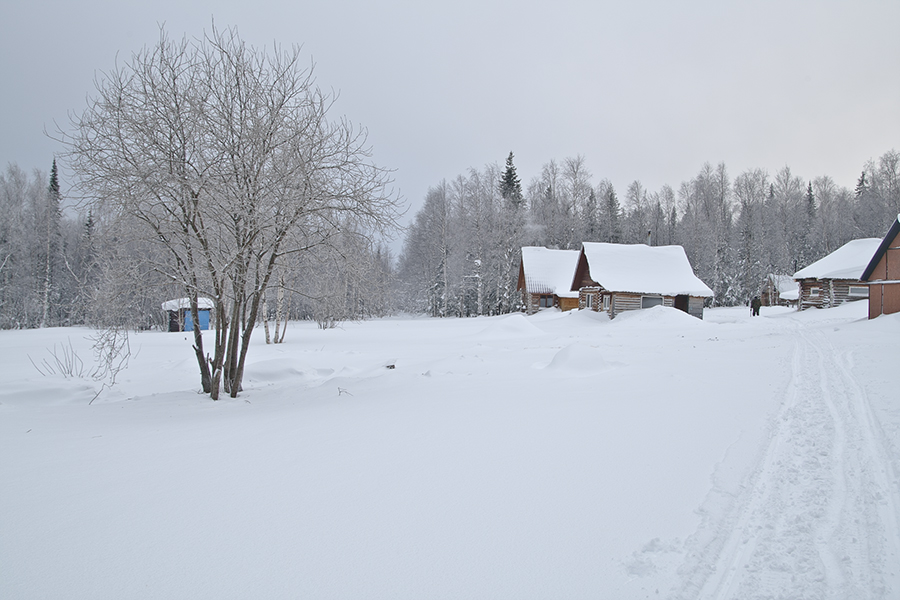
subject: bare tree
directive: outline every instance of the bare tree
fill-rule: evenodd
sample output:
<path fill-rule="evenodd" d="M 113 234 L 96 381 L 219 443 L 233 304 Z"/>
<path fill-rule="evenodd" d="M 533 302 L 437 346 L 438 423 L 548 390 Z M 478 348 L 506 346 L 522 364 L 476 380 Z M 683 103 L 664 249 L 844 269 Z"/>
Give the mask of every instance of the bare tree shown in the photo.
<path fill-rule="evenodd" d="M 394 226 L 398 200 L 386 194 L 387 173 L 371 163 L 365 134 L 343 119 L 333 123 L 326 118 L 334 99 L 315 88 L 311 68 L 301 68 L 299 50 L 264 52 L 246 45 L 234 30 L 213 30 L 199 40 L 172 42 L 163 30 L 155 47 L 145 49 L 97 82 L 97 93 L 82 115 L 73 118 L 73 134 L 64 137 L 79 189 L 95 208 L 138 220 L 149 240 L 165 249 L 166 259 L 146 265 L 187 291 L 196 323 L 198 296 L 209 296 L 215 303 L 214 356 L 205 354 L 201 333 L 195 328 L 194 344 L 204 390 L 217 400 L 221 385 L 233 398 L 239 392 L 250 339 L 269 284 L 285 256 L 310 250 L 338 233 L 342 215 L 352 214 L 355 222 L 371 231 Z"/>

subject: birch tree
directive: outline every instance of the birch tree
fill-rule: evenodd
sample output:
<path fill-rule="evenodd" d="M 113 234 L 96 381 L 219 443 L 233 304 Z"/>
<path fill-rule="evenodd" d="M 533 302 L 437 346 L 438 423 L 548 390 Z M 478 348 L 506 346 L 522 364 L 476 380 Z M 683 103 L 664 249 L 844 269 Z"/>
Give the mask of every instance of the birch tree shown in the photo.
<path fill-rule="evenodd" d="M 311 69 L 301 66 L 299 49 L 264 52 L 245 44 L 234 29 L 220 31 L 214 28 L 200 40 L 173 42 L 162 29 L 158 43 L 133 55 L 128 62 L 98 79 L 96 93 L 83 113 L 73 118 L 73 133 L 63 138 L 82 195 L 96 208 L 139 221 L 148 240 L 164 249 L 166 258 L 146 265 L 186 291 L 191 301 L 191 313 L 197 323 L 197 297 L 208 296 L 215 302 L 215 330 L 213 356 L 206 355 L 201 334 L 195 327 L 194 346 L 204 391 L 217 400 L 222 386 L 233 398 L 240 390 L 249 343 L 267 289 L 280 262 L 288 255 L 307 251 L 338 233 L 341 215 L 352 214 L 356 222 L 373 231 L 394 225 L 397 202 L 384 191 L 388 180 L 385 171 L 372 164 L 364 133 L 345 120 L 328 120 L 334 99 L 316 88 Z"/>

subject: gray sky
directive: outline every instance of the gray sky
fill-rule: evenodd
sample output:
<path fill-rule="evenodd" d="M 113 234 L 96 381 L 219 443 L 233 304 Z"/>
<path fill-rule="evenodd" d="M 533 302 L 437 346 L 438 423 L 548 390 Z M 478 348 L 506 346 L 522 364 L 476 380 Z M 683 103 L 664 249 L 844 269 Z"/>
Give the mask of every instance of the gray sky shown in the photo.
<path fill-rule="evenodd" d="M 548 160 L 583 154 L 596 182 L 608 177 L 621 195 L 634 179 L 653 192 L 666 183 L 675 187 L 694 176 L 705 162 L 725 162 L 732 177 L 750 168 L 765 168 L 771 175 L 786 165 L 806 180 L 825 174 L 852 189 L 865 162 L 900 146 L 900 1 L 631 1 L 603 2 L 458 0 L 441 4 L 412 1 L 172 1 L 132 3 L 115 0 L 43 1 L 0 0 L 0 168 L 9 163 L 47 171 L 59 145 L 42 134 L 57 123 L 66 128 L 70 111 L 81 112 L 98 76 L 157 38 L 162 21 L 172 37 L 200 36 L 214 17 L 217 27 L 236 26 L 244 40 L 256 46 L 299 44 L 316 63 L 319 86 L 341 92 L 335 113 L 367 127 L 377 163 L 395 170 L 395 184 L 415 212 L 429 187 L 491 161 L 502 165 L 509 151 L 514 151 L 520 177 L 526 185 Z"/>

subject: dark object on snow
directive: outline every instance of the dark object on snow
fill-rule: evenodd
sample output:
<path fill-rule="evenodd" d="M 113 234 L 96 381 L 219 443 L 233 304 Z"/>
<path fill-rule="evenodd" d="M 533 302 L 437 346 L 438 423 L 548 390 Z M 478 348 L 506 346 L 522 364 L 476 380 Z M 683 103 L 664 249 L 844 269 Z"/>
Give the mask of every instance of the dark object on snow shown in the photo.
<path fill-rule="evenodd" d="M 761 302 L 760 298 L 756 295 L 751 302 L 751 312 L 752 316 L 758 316 L 760 312 Z"/>

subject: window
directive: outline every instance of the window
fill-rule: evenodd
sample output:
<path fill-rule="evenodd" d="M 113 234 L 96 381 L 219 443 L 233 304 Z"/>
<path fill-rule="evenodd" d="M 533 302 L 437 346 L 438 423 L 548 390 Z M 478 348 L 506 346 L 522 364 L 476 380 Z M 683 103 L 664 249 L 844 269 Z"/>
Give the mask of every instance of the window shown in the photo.
<path fill-rule="evenodd" d="M 553 307 L 553 301 L 552 296 L 548 295 L 540 295 L 539 306 L 542 308 L 548 308 Z"/>
<path fill-rule="evenodd" d="M 810 289 L 810 297 L 818 297 L 820 294 L 820 288 L 815 288 L 815 287 Z"/>
<path fill-rule="evenodd" d="M 589 293 L 585 295 L 585 304 L 584 304 L 586 309 L 593 309 L 593 304 L 594 294 L 590 293 Z"/>
<path fill-rule="evenodd" d="M 868 298 L 868 286 L 850 286 L 848 296 L 856 298 Z"/>
<path fill-rule="evenodd" d="M 606 295 L 603 295 L 603 309 L 604 311 L 608 311 L 610 307 L 610 297 L 612 297 L 608 294 L 604 294 Z"/>
<path fill-rule="evenodd" d="M 642 296 L 641 301 L 641 308 L 644 309 L 663 304 L 663 298 L 660 296 Z"/>

